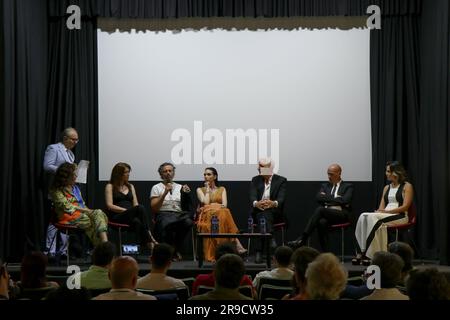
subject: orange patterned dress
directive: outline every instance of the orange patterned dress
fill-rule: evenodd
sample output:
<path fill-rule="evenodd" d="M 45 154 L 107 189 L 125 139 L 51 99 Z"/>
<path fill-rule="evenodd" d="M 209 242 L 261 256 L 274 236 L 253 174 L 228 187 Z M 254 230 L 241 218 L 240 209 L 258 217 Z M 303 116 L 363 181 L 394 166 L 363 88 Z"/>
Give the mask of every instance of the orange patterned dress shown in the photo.
<path fill-rule="evenodd" d="M 210 204 L 205 205 L 200 208 L 200 211 L 197 224 L 197 229 L 199 233 L 207 233 L 211 232 L 211 219 L 215 214 L 219 220 L 219 233 L 237 233 L 238 229 L 234 221 L 231 213 L 229 209 L 222 207 L 222 194 L 226 188 L 223 187 L 219 187 L 210 194 Z M 235 239 L 219 238 L 203 238 L 204 257 L 206 261 L 215 261 L 215 250 L 218 245 L 224 242 L 235 241 Z M 206 188 L 201 188 L 202 192 L 206 194 Z"/>

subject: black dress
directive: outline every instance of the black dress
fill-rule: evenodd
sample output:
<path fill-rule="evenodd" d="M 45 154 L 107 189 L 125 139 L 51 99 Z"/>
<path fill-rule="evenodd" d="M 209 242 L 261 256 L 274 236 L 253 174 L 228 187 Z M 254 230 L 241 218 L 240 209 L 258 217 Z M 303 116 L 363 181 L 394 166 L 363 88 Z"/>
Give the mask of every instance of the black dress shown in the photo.
<path fill-rule="evenodd" d="M 144 245 L 151 241 L 149 230 L 148 216 L 145 209 L 142 205 L 133 206 L 133 195 L 130 188 L 127 194 L 117 191 L 113 191 L 113 204 L 120 207 L 127 209 L 126 211 L 119 213 L 109 211 L 109 217 L 111 221 L 125 224 L 129 224 L 131 229 L 136 232 L 139 242 Z"/>

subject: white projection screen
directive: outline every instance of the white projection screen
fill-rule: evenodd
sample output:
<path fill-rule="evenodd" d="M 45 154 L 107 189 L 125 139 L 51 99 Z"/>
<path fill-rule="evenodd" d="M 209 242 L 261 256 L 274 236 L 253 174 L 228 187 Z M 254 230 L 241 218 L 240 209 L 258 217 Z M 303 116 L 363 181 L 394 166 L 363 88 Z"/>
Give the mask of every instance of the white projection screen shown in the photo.
<path fill-rule="evenodd" d="M 275 171 L 293 181 L 321 181 L 327 179 L 326 170 L 329 164 L 338 162 L 343 168 L 343 179 L 350 181 L 371 181 L 371 136 L 369 63 L 370 35 L 368 29 L 336 30 L 292 30 L 229 31 L 216 29 L 200 31 L 184 30 L 180 32 L 104 32 L 98 29 L 99 146 L 99 180 L 108 180 L 113 165 L 118 162 L 128 162 L 133 168 L 131 180 L 156 181 L 160 179 L 156 169 L 162 162 L 169 161 L 177 165 L 176 180 L 201 181 L 204 167 L 217 167 L 220 180 L 235 181 L 248 181 L 257 174 L 256 165 L 258 157 L 271 157 L 275 163 Z"/>

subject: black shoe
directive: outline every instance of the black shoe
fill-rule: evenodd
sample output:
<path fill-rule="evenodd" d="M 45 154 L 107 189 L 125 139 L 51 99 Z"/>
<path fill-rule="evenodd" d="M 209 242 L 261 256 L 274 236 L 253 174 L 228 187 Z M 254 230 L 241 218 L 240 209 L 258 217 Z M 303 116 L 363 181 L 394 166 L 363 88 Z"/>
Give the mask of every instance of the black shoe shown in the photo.
<path fill-rule="evenodd" d="M 288 242 L 287 245 L 293 249 L 294 249 L 294 250 L 299 248 L 305 245 L 305 242 L 304 241 L 300 239 L 301 240 L 296 240 Z"/>
<path fill-rule="evenodd" d="M 256 252 L 255 263 L 259 264 L 263 262 L 261 252 Z"/>

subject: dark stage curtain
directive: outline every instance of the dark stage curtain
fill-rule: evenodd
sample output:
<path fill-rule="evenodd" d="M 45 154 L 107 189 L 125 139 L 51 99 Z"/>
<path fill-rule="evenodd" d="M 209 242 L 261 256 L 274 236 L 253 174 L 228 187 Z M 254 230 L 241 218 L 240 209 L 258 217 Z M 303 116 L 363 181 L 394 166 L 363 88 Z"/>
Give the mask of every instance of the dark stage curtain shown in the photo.
<path fill-rule="evenodd" d="M 3 45 L 2 56 L 3 71 L 0 76 L 2 77 L 2 93 L 0 125 L 0 173 L 0 255 L 6 258 L 20 259 L 24 250 L 38 247 L 44 229 L 41 184 L 40 180 L 43 154 L 45 113 L 46 108 L 47 74 L 47 14 L 46 1 L 26 0 L 3 0 L 1 4 L 2 8 L 1 20 Z"/>
<path fill-rule="evenodd" d="M 124 18 L 151 18 L 155 19 L 176 18 L 199 17 L 287 17 L 314 16 L 365 16 L 367 7 L 372 4 L 379 5 L 384 15 L 400 15 L 420 12 L 422 0 L 292 0 L 100 0 L 96 1 L 90 0 L 49 0 L 50 16 L 65 16 L 66 9 L 69 4 L 78 4 L 82 9 L 83 14 L 87 16 L 94 16 Z"/>
<path fill-rule="evenodd" d="M 418 187 L 417 191 L 420 195 L 419 239 L 421 248 L 425 256 L 438 256 L 442 263 L 449 264 L 450 256 L 450 123 L 450 24 L 450 5 L 448 0 L 437 0 L 435 1 L 424 1 L 421 25 L 421 56 L 420 81 L 421 85 L 420 96 L 420 124 L 418 128 L 420 136 L 419 163 L 419 169 L 417 173 Z"/>
<path fill-rule="evenodd" d="M 371 32 L 371 57 L 370 61 L 371 83 L 372 148 L 373 152 L 372 160 L 374 189 L 374 203 L 377 207 L 382 195 L 383 187 L 387 182 L 385 176 L 386 162 L 390 160 L 401 160 L 407 169 L 412 183 L 416 187 L 418 168 L 419 140 L 419 76 L 419 17 L 415 15 L 404 15 L 396 17 L 383 17 L 381 30 L 375 30 Z"/>
<path fill-rule="evenodd" d="M 81 30 L 69 30 L 66 26 L 66 18 L 51 18 L 49 25 L 49 63 L 48 86 L 48 107 L 46 117 L 47 144 L 58 141 L 60 132 L 66 127 L 70 126 L 76 128 L 80 139 L 74 150 L 77 164 L 80 160 L 87 160 L 91 162 L 88 172 L 88 182 L 86 186 L 82 185 L 82 193 L 88 206 L 93 208 L 95 184 L 98 179 L 97 169 L 98 147 L 98 138 L 97 67 L 97 40 L 96 19 L 82 19 Z"/>

